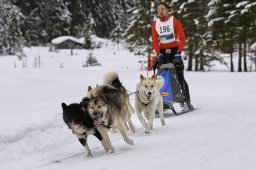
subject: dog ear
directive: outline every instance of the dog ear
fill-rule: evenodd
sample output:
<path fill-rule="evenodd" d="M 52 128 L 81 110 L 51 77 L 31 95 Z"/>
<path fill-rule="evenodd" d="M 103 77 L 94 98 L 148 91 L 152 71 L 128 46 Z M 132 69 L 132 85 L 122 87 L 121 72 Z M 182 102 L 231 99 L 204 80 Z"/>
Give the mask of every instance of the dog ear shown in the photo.
<path fill-rule="evenodd" d="M 80 103 L 82 106 L 86 106 L 90 100 L 88 97 L 84 97 Z"/>
<path fill-rule="evenodd" d="M 143 75 L 141 73 L 140 78 L 141 81 L 145 79 Z"/>
<path fill-rule="evenodd" d="M 88 103 L 85 101 L 81 101 L 80 104 L 82 106 L 84 106 Z"/>
<path fill-rule="evenodd" d="M 63 111 L 67 109 L 69 107 L 65 104 L 67 103 L 63 103 L 61 104 Z"/>
<path fill-rule="evenodd" d="M 91 98 L 85 97 L 82 99 L 82 102 L 88 102 L 90 99 Z"/>
<path fill-rule="evenodd" d="M 156 75 L 152 75 L 151 79 L 155 80 L 156 79 Z"/>
<path fill-rule="evenodd" d="M 92 87 L 90 86 L 88 86 L 88 91 L 87 92 L 91 91 L 92 89 Z"/>

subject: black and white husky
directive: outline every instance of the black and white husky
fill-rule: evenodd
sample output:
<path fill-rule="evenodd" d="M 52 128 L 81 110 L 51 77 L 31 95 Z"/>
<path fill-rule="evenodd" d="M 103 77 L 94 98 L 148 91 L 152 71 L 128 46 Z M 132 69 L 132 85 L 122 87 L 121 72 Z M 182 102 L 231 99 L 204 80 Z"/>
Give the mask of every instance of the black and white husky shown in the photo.
<path fill-rule="evenodd" d="M 113 148 L 109 140 L 110 139 L 103 138 L 100 132 L 101 130 L 96 128 L 91 118 L 88 113 L 87 107 L 88 101 L 85 97 L 81 103 L 82 104 L 73 104 L 67 105 L 64 103 L 62 103 L 63 115 L 63 120 L 72 131 L 72 133 L 76 135 L 79 141 L 84 147 L 86 151 L 86 156 L 91 157 L 92 155 L 91 151 L 88 145 L 87 140 L 88 135 L 93 135 L 98 138 L 101 142 L 105 150 L 108 154 L 113 153 Z"/>

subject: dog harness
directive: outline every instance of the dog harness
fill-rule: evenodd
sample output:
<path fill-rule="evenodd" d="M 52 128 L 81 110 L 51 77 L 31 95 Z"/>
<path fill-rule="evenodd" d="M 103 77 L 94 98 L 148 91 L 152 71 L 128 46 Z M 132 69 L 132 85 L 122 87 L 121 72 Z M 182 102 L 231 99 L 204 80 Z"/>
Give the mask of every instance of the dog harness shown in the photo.
<path fill-rule="evenodd" d="M 140 102 L 146 106 L 154 99 L 152 97 L 152 100 L 148 100 L 150 99 L 144 97 L 139 94 L 141 93 L 136 93 L 137 97 L 139 98 Z M 147 99 L 148 103 L 147 101 L 146 103 L 141 100 L 143 99 Z M 137 91 L 138 91 L 138 90 L 137 89 Z"/>

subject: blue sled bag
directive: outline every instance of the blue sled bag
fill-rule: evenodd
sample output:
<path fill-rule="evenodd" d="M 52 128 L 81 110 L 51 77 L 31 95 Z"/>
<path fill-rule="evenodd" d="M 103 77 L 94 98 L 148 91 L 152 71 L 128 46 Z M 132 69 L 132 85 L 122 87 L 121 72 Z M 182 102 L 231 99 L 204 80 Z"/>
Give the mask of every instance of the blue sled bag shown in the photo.
<path fill-rule="evenodd" d="M 174 64 L 162 64 L 159 70 L 158 71 L 157 75 L 161 75 L 164 79 L 165 82 L 163 86 L 160 90 L 160 92 L 163 98 L 164 102 L 165 103 L 170 105 L 170 104 L 174 102 L 178 102 L 179 103 L 184 102 L 184 98 L 181 90 L 181 86 L 180 86 L 175 68 L 173 65 Z"/>
<path fill-rule="evenodd" d="M 161 73 L 158 75 L 161 75 L 164 79 L 164 84 L 162 88 L 161 87 L 160 92 L 162 96 L 164 101 L 173 101 L 172 89 L 171 84 L 169 71 L 167 69 L 163 69 Z"/>

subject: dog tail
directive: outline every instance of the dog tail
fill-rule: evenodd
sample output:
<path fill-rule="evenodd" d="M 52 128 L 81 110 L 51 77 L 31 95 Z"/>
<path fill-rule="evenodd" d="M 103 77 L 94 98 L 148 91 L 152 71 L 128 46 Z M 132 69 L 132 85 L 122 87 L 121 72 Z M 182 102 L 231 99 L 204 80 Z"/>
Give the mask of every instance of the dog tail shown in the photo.
<path fill-rule="evenodd" d="M 157 77 L 157 81 L 156 79 L 158 89 L 160 90 L 164 84 L 164 78 L 163 77 L 158 75 Z"/>
<path fill-rule="evenodd" d="M 114 87 L 119 89 L 120 88 L 122 87 L 122 83 L 120 82 L 118 74 L 115 72 L 111 72 L 107 73 L 104 77 L 104 82 L 102 83 L 107 84 L 114 86 Z"/>

